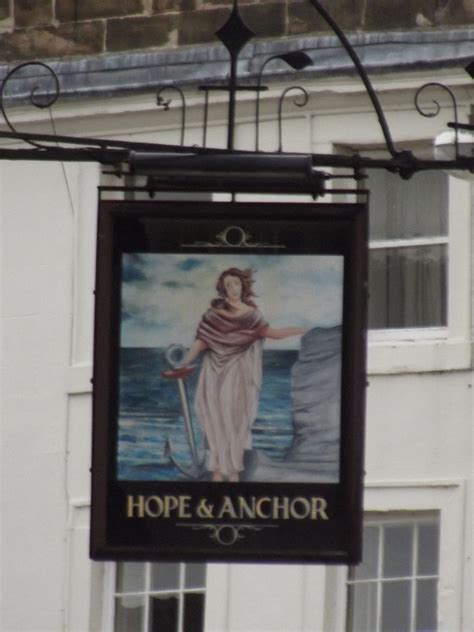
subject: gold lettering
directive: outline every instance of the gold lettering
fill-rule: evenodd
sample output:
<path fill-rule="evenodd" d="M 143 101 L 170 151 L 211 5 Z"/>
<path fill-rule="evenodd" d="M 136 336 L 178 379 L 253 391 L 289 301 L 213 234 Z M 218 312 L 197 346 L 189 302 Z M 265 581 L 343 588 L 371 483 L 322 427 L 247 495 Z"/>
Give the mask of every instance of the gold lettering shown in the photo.
<path fill-rule="evenodd" d="M 190 496 L 180 496 L 179 499 L 179 507 L 178 514 L 179 518 L 191 518 L 192 516 L 189 505 L 191 498 Z"/>
<path fill-rule="evenodd" d="M 165 496 L 164 501 L 164 517 L 169 518 L 172 511 L 173 512 L 178 507 L 179 503 L 177 497 L 173 496 Z"/>
<path fill-rule="evenodd" d="M 191 496 L 166 496 L 162 497 L 157 495 L 144 497 L 143 495 L 136 496 L 128 495 L 126 510 L 127 518 L 132 518 L 136 517 L 141 518 L 147 517 L 152 518 L 160 518 L 158 517 L 168 518 L 175 512 L 179 518 L 191 518 L 192 516 L 190 505 Z"/>
<path fill-rule="evenodd" d="M 256 517 L 255 506 L 255 497 L 251 496 L 251 506 L 244 497 L 240 496 L 238 497 L 239 509 L 239 517 L 242 518 L 253 519 Z"/>
<path fill-rule="evenodd" d="M 127 518 L 134 518 L 134 511 L 137 510 L 137 517 L 142 518 L 144 517 L 144 496 L 138 496 L 136 500 L 134 500 L 134 496 L 128 495 L 127 500 Z"/>
<path fill-rule="evenodd" d="M 258 499 L 256 503 L 256 513 L 257 517 L 264 518 L 271 518 L 271 509 L 270 507 L 270 512 L 266 514 L 263 512 L 262 507 L 263 503 L 267 503 L 267 504 L 272 502 L 270 497 L 263 497 L 259 499 Z"/>
<path fill-rule="evenodd" d="M 196 510 L 198 517 L 203 518 L 214 518 L 214 505 L 208 502 L 206 498 L 201 498 L 198 505 Z"/>
<path fill-rule="evenodd" d="M 300 520 L 308 519 L 313 520 L 330 520 L 327 512 L 328 502 L 322 497 L 309 497 L 299 496 L 292 499 L 286 496 L 266 496 L 258 498 L 251 496 L 247 498 L 239 495 L 234 502 L 230 496 L 224 496 L 216 518 L 246 519 L 285 520 L 291 519 Z M 126 518 L 169 518 L 174 515 L 182 519 L 188 519 L 193 517 L 193 510 L 191 506 L 192 496 L 187 495 L 179 496 L 160 496 L 128 495 L 126 502 Z M 196 514 L 201 518 L 214 519 L 213 507 L 205 498 L 201 498 L 196 508 Z"/>
<path fill-rule="evenodd" d="M 320 517 L 324 520 L 329 520 L 328 516 L 326 512 L 327 506 L 327 502 L 324 498 L 318 497 L 313 497 L 311 500 L 311 519 L 316 520 Z"/>
<path fill-rule="evenodd" d="M 218 516 L 218 518 L 222 518 L 226 514 L 230 517 L 235 519 L 236 517 L 237 519 L 237 514 L 230 498 L 226 496 L 225 495 L 223 503 L 220 509 Z"/>
<path fill-rule="evenodd" d="M 147 498 L 145 504 L 145 511 L 147 516 L 155 518 L 159 517 L 163 512 L 163 506 L 164 508 L 163 500 L 158 496 L 151 496 Z M 155 509 L 153 509 L 153 505 L 155 505 Z"/>
<path fill-rule="evenodd" d="M 285 519 L 285 520 L 289 519 L 289 497 L 274 497 L 273 502 L 273 516 L 272 514 L 273 519 Z"/>
<path fill-rule="evenodd" d="M 305 519 L 309 515 L 310 511 L 310 505 L 309 501 L 305 498 L 301 497 L 297 497 L 291 502 L 290 511 L 292 517 L 296 519 Z M 298 512 L 297 506 L 299 505 L 303 507 L 303 511 Z"/>

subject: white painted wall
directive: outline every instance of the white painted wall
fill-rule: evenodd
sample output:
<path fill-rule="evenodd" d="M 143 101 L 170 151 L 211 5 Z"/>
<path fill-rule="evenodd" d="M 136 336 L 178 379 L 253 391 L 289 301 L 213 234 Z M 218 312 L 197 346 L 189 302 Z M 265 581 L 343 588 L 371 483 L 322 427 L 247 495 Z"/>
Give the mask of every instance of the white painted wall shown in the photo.
<path fill-rule="evenodd" d="M 65 372 L 70 360 L 72 265 L 71 253 L 72 217 L 65 189 L 61 185 L 61 165 L 10 164 L 2 163 L 1 168 L 1 187 L 3 259 L 3 427 L 2 440 L 3 456 L 2 497 L 3 533 L 3 624 L 5 630 L 60 630 L 62 623 L 66 576 L 66 530 L 68 503 L 66 484 L 67 400 L 64 385 Z"/>
<path fill-rule="evenodd" d="M 2 214 L 3 377 L 2 488 L 2 629 L 6 632 L 106 632 L 110 618 L 105 566 L 88 561 L 89 479 L 91 423 L 91 374 L 95 245 L 96 188 L 101 174 L 95 165 L 71 165 L 0 162 L 0 203 Z M 374 511 L 436 509 L 442 515 L 440 630 L 468 632 L 474 628 L 470 603 L 471 590 L 472 430 L 473 398 L 471 353 L 472 331 L 472 234 L 469 228 L 471 209 L 469 186 L 453 183 L 457 199 L 452 218 L 453 241 L 451 248 L 452 327 L 438 339 L 378 339 L 370 345 L 366 459 L 367 481 L 366 508 Z M 211 565 L 209 569 L 206 628 L 215 632 L 339 632 L 343 629 L 344 571 L 316 566 Z M 380 143 L 380 134 L 366 102 L 352 82 L 330 82 L 319 95 L 320 87 L 308 86 L 314 101 L 306 113 L 289 109 L 284 126 L 284 150 L 330 151 L 336 143 Z M 151 97 L 112 102 L 62 106 L 56 122 L 59 133 L 107 134 L 140 139 L 176 142 L 176 113 L 156 114 Z M 407 100 L 409 77 L 394 83 L 386 79 L 379 85 L 398 137 L 405 141 L 431 139 L 444 122 L 418 119 Z M 263 103 L 262 147 L 275 149 L 275 94 L 271 91 Z M 252 103 L 240 105 L 239 141 L 252 133 Z M 210 136 L 224 142 L 225 107 L 212 111 Z M 196 115 L 196 125 L 185 140 L 200 143 L 200 118 Z M 157 135 L 158 119 L 163 121 L 164 135 Z"/>

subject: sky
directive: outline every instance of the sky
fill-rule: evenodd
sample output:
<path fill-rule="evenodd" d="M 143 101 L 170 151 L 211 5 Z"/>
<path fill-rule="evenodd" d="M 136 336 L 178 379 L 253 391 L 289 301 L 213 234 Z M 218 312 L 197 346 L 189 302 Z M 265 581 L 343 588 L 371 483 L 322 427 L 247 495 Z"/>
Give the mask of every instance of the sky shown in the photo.
<path fill-rule="evenodd" d="M 187 254 L 123 253 L 122 258 L 121 347 L 167 347 L 172 344 L 191 345 L 201 316 L 210 306 L 210 301 L 217 296 L 215 285 L 221 272 L 230 267 L 254 270 L 254 290 L 257 296 L 254 300 L 268 323 L 273 327 L 327 327 L 342 324 L 342 301 L 343 257 L 334 255 L 275 255 Z M 299 348 L 299 339 L 293 337 L 280 341 L 265 340 L 265 348 Z"/>

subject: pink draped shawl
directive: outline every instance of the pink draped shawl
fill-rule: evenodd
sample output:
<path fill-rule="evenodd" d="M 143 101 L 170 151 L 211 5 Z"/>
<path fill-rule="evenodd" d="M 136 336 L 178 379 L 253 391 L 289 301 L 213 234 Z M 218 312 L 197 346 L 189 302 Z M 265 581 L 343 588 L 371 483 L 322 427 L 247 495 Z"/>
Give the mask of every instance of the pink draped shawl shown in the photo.
<path fill-rule="evenodd" d="M 267 324 L 257 309 L 237 318 L 225 317 L 211 308 L 204 314 L 197 331 L 197 337 L 206 343 L 207 347 L 204 357 L 195 399 L 195 409 L 209 446 L 209 456 L 208 469 L 212 471 L 217 470 L 226 475 L 243 470 L 243 452 L 251 447 L 251 428 L 257 413 L 259 393 L 262 379 L 262 354 L 263 340 L 261 335 Z"/>

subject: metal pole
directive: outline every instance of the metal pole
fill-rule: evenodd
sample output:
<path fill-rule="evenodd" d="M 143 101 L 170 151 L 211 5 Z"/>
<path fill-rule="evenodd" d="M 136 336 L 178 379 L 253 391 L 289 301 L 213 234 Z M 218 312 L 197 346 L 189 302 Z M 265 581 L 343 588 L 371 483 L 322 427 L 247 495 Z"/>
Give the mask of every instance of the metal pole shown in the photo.
<path fill-rule="evenodd" d="M 230 71 L 229 94 L 228 123 L 228 132 L 227 149 L 230 150 L 234 149 L 234 136 L 235 120 L 236 98 L 237 64 L 237 57 L 231 54 L 231 67 Z"/>

